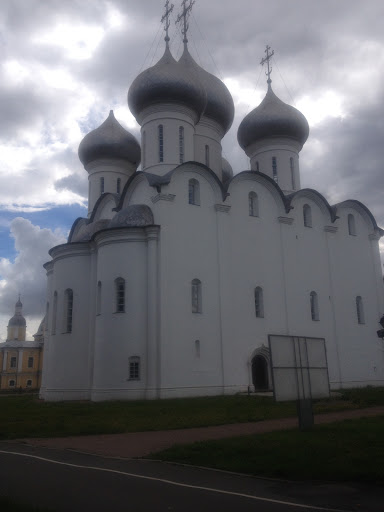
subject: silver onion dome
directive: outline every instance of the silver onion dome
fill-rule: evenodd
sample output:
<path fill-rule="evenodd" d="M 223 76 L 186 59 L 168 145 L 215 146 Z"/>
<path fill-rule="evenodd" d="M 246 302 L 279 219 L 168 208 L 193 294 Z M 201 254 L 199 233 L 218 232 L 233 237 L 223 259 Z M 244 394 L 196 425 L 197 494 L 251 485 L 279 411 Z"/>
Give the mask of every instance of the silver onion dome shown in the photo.
<path fill-rule="evenodd" d="M 274 93 L 269 84 L 267 93 L 261 104 L 248 114 L 240 124 L 237 135 L 239 144 L 244 150 L 254 142 L 265 137 L 287 137 L 296 140 L 302 147 L 307 139 L 309 134 L 309 125 L 304 115 L 295 108 L 281 101 Z"/>
<path fill-rule="evenodd" d="M 144 71 L 136 77 L 131 86 L 128 93 L 128 104 L 133 115 L 137 118 L 144 109 L 155 104 L 166 103 L 172 103 L 181 104 L 191 108 L 200 117 L 206 105 L 206 94 L 202 85 L 193 75 L 188 67 L 176 61 L 173 57 L 167 45 L 163 57 L 158 61 L 156 65 Z"/>
<path fill-rule="evenodd" d="M 9 321 L 8 325 L 9 327 L 14 326 L 22 327 L 26 326 L 26 321 L 24 317 L 20 314 L 15 314 Z"/>
<path fill-rule="evenodd" d="M 84 166 L 95 160 L 105 158 L 110 158 L 126 160 L 138 167 L 141 157 L 141 152 L 139 143 L 133 135 L 122 127 L 115 118 L 112 109 L 107 119 L 97 128 L 86 135 L 80 144 L 78 152 L 80 160 Z"/>
<path fill-rule="evenodd" d="M 25 327 L 26 325 L 26 321 L 22 314 L 22 304 L 19 296 L 18 300 L 15 305 L 15 312 L 14 316 L 10 319 L 8 323 L 8 327 L 16 326 L 19 327 Z"/>
<path fill-rule="evenodd" d="M 223 183 L 228 182 L 233 176 L 233 169 L 229 162 L 223 156 L 222 158 L 222 179 Z"/>
<path fill-rule="evenodd" d="M 228 131 L 232 124 L 234 117 L 234 104 L 233 99 L 229 91 L 223 82 L 218 78 L 205 70 L 195 62 L 186 47 L 178 63 L 182 64 L 191 69 L 203 86 L 206 92 L 207 98 L 207 102 L 203 114 L 204 116 L 212 119 L 218 123 L 223 129 L 225 133 Z"/>

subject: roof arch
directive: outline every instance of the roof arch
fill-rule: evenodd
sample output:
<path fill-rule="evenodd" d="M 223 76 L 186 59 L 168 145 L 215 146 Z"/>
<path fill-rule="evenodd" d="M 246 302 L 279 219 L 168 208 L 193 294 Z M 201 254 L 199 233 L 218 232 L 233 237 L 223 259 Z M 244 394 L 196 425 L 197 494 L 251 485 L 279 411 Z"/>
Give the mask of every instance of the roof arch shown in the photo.
<path fill-rule="evenodd" d="M 83 226 L 85 226 L 89 223 L 89 219 L 81 217 L 78 217 L 74 222 L 71 228 L 67 241 L 67 243 L 71 243 L 72 241 Z"/>
<path fill-rule="evenodd" d="M 108 192 L 101 195 L 96 202 L 91 215 L 89 222 L 99 221 L 102 218 L 109 218 L 102 215 L 105 210 L 105 207 L 110 203 L 114 204 L 112 210 L 114 210 L 119 203 L 120 195 L 115 193 L 108 193 Z"/>
<path fill-rule="evenodd" d="M 174 174 L 184 171 L 190 171 L 195 172 L 199 174 L 203 177 L 209 182 L 219 201 L 225 201 L 227 194 L 225 188 L 220 180 L 216 174 L 210 168 L 203 164 L 199 162 L 193 161 L 189 161 L 183 163 L 179 165 L 174 169 L 167 173 L 170 177 L 170 182 Z"/>
<path fill-rule="evenodd" d="M 227 195 L 231 196 L 229 191 L 231 187 L 235 186 L 238 181 L 253 180 L 258 182 L 264 185 L 275 198 L 278 205 L 280 204 L 281 207 L 285 213 L 289 213 L 290 209 L 292 208 L 288 202 L 287 204 L 286 198 L 281 189 L 275 181 L 264 173 L 257 171 L 250 170 L 246 170 L 241 172 L 237 174 L 228 182 L 227 189 Z"/>
<path fill-rule="evenodd" d="M 348 199 L 342 202 L 336 204 L 332 207 L 337 211 L 346 208 L 350 208 L 355 210 L 362 216 L 365 221 L 371 228 L 373 232 L 377 233 L 380 237 L 384 235 L 384 230 L 378 226 L 375 218 L 370 210 L 364 204 L 357 200 Z"/>
<path fill-rule="evenodd" d="M 324 196 L 316 190 L 308 188 L 304 188 L 306 189 L 301 189 L 285 197 L 291 208 L 294 208 L 293 203 L 296 199 L 304 197 L 310 199 L 318 205 L 321 210 L 323 214 L 328 215 L 332 224 L 338 218 L 334 207 L 330 205 Z"/>
<path fill-rule="evenodd" d="M 227 195 L 226 190 L 219 178 L 209 167 L 201 163 L 193 161 L 188 161 L 179 165 L 164 175 L 153 174 L 142 171 L 135 172 L 128 180 L 125 185 L 117 205 L 114 211 L 119 211 L 126 206 L 133 191 L 135 186 L 140 183 L 145 179 L 147 180 L 149 186 L 154 188 L 159 193 L 161 192 L 161 188 L 171 183 L 174 173 L 186 170 L 192 170 L 199 173 L 207 179 L 219 195 L 219 200 L 224 202 Z"/>

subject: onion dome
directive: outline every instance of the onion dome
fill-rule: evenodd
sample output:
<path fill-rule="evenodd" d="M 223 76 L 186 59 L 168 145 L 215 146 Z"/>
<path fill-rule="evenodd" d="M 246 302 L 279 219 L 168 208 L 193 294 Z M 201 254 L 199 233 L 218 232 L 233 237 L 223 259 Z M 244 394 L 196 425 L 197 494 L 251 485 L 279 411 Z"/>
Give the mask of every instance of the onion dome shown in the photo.
<path fill-rule="evenodd" d="M 223 129 L 225 133 L 228 131 L 232 124 L 234 117 L 234 103 L 231 95 L 228 89 L 222 81 L 218 78 L 205 70 L 197 64 L 188 51 L 187 47 L 185 47 L 182 57 L 180 58 L 179 63 L 184 65 L 192 70 L 197 78 L 202 84 L 206 92 L 207 98 L 207 102 L 203 114 L 204 116 L 212 119 L 218 123 Z"/>
<path fill-rule="evenodd" d="M 141 151 L 139 143 L 133 135 L 122 127 L 115 118 L 112 109 L 107 119 L 97 128 L 86 135 L 80 144 L 78 152 L 80 160 L 84 166 L 95 160 L 106 158 L 111 159 L 115 159 L 126 160 L 138 167 L 141 157 Z"/>
<path fill-rule="evenodd" d="M 200 118 L 206 104 L 206 95 L 202 85 L 193 75 L 187 67 L 177 62 L 173 57 L 167 45 L 163 57 L 158 61 L 156 65 L 142 72 L 133 82 L 128 93 L 128 104 L 131 111 L 136 118 L 146 108 L 155 104 L 168 103 L 174 103 L 184 105 L 194 110 Z"/>
<path fill-rule="evenodd" d="M 228 161 L 223 156 L 222 158 L 222 179 L 223 183 L 224 183 L 230 180 L 233 176 L 233 171 L 232 167 Z"/>
<path fill-rule="evenodd" d="M 309 128 L 308 123 L 304 115 L 295 108 L 281 101 L 274 93 L 269 83 L 267 94 L 261 104 L 248 114 L 240 124 L 238 131 L 238 141 L 240 145 L 244 150 L 253 143 L 260 139 L 267 137 L 287 137 L 296 140 L 302 148 L 309 135 Z"/>
<path fill-rule="evenodd" d="M 26 321 L 22 314 L 22 304 L 19 297 L 18 301 L 16 303 L 15 308 L 15 312 L 14 316 L 10 319 L 8 323 L 8 327 L 25 327 L 26 325 Z"/>

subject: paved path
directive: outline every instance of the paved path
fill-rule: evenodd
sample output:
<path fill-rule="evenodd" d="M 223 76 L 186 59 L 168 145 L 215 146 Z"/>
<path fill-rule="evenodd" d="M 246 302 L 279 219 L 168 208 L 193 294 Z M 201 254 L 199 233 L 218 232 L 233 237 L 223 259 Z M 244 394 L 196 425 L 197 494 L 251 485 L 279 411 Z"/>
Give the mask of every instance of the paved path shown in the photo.
<path fill-rule="evenodd" d="M 197 428 L 150 432 L 143 432 L 103 435 L 78 436 L 61 438 L 38 438 L 18 440 L 14 443 L 22 442 L 32 446 L 63 450 L 64 449 L 104 456 L 125 458 L 142 457 L 167 448 L 175 444 L 185 444 L 199 441 L 262 433 L 298 427 L 297 417 L 273 420 Z M 349 410 L 315 415 L 315 424 L 321 424 L 339 421 L 380 415 L 384 415 L 384 407 L 372 407 L 372 408 Z"/>

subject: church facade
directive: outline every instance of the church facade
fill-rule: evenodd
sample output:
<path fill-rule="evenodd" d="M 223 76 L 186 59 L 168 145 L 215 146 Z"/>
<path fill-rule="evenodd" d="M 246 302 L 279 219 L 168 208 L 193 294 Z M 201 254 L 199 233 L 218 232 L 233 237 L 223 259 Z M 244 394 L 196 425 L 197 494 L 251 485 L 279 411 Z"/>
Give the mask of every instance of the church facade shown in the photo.
<path fill-rule="evenodd" d="M 300 112 L 280 100 L 273 91 L 269 72 L 266 96 L 260 105 L 244 118 L 238 130 L 238 142 L 250 159 L 250 169 L 236 174 L 222 155 L 221 141 L 233 122 L 234 104 L 228 89 L 220 80 L 200 67 L 188 52 L 186 8 L 184 14 L 184 53 L 177 62 L 169 49 L 167 13 L 165 53 L 158 63 L 141 73 L 129 88 L 128 103 L 141 128 L 141 144 L 117 122 L 112 111 L 104 123 L 85 137 L 79 146 L 79 157 L 89 175 L 89 216 L 75 221 L 67 243 L 50 250 L 51 260 L 45 266 L 48 278 L 44 364 L 41 397 L 47 400 L 150 399 L 225 394 L 272 388 L 268 335 L 283 335 L 325 338 L 330 386 L 334 388 L 384 384 L 384 343 L 375 335 L 384 307 L 382 276 L 378 242 L 383 232 L 366 206 L 353 199 L 332 206 L 318 191 L 300 188 L 299 154 L 309 134 L 308 122 Z"/>
<path fill-rule="evenodd" d="M 26 340 L 26 321 L 22 313 L 22 304 L 19 296 L 15 306 L 15 313 L 8 323 L 7 330 L 7 338 L 5 342 L 0 344 L 0 391 L 40 389 L 41 381 L 43 361 L 44 327 L 44 318 L 41 323 L 37 333 L 33 336 L 35 341 L 30 341 Z"/>

